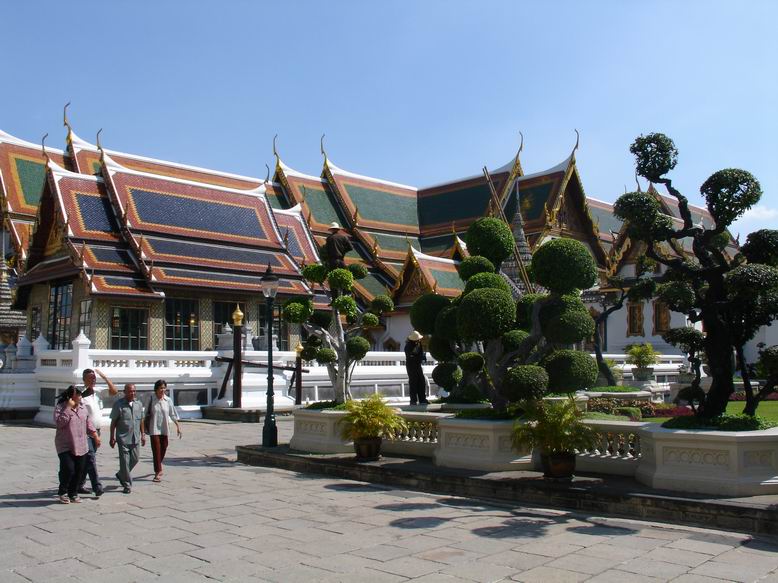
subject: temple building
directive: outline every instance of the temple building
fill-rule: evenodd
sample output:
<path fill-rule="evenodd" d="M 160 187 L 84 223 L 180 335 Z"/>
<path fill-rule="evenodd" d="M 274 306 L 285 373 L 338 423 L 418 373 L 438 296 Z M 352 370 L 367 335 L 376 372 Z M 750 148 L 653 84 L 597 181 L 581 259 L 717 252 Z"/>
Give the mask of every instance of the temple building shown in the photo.
<path fill-rule="evenodd" d="M 329 159 L 322 143 L 323 165 L 318 175 L 301 173 L 283 162 L 274 144 L 275 171 L 264 180 L 117 152 L 78 138 L 66 118 L 67 136 L 64 150 L 43 147 L 0 132 L 0 204 L 4 234 L 9 242 L 8 262 L 2 278 L 13 286 L 13 307 L 8 292 L 1 296 L 0 314 L 16 308 L 16 324 L 4 331 L 6 343 L 22 332 L 31 340 L 44 337 L 51 348 L 67 348 L 81 330 L 96 349 L 193 351 L 210 349 L 238 303 L 262 347 L 268 316 L 274 319 L 279 349 L 291 349 L 301 331 L 282 322 L 278 312 L 285 297 L 310 296 L 321 309 L 327 305 L 326 297 L 302 278 L 300 267 L 316 261 L 331 222 L 338 222 L 352 238 L 354 248 L 345 261 L 366 263 L 370 275 L 356 283 L 356 296 L 364 306 L 378 294 L 392 295 L 397 309 L 369 333 L 375 350 L 398 350 L 410 330 L 409 307 L 418 296 L 431 291 L 454 298 L 464 287 L 455 267 L 466 254 L 465 231 L 480 216 L 500 216 L 510 223 L 517 242 L 517 254 L 502 267 L 517 296 L 532 288 L 524 270 L 533 249 L 554 237 L 572 237 L 584 243 L 595 258 L 603 288 L 609 275 L 634 276 L 634 265 L 642 250 L 631 244 L 611 204 L 587 197 L 576 164 L 575 149 L 560 163 L 546 170 L 525 175 L 517 152 L 507 164 L 473 176 L 421 188 L 365 176 L 339 168 Z M 655 301 L 632 304 L 612 315 L 605 327 L 605 352 L 623 352 L 627 344 L 651 341 L 660 351 L 677 353 L 660 339 L 666 328 L 685 325 L 685 318 Z M 275 314 L 266 314 L 259 279 L 268 264 L 282 280 Z M 673 201 L 650 187 L 668 214 L 680 220 Z M 697 221 L 713 223 L 706 209 L 691 207 Z M 599 310 L 596 288 L 585 297 L 594 315 Z"/>

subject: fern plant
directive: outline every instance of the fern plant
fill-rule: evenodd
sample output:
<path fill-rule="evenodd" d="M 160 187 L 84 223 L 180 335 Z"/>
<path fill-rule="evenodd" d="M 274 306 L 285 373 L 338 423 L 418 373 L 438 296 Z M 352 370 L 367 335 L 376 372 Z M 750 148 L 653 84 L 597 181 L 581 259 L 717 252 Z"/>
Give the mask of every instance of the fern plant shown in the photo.
<path fill-rule="evenodd" d="M 538 449 L 544 454 L 575 453 L 576 450 L 587 450 L 595 446 L 598 440 L 596 431 L 591 427 L 583 423 L 583 414 L 577 407 L 573 397 L 562 401 L 554 402 L 540 400 L 524 402 L 525 415 L 515 423 L 512 436 L 514 449 L 520 450 L 527 446 Z"/>
<path fill-rule="evenodd" d="M 380 394 L 373 394 L 368 398 L 360 401 L 354 400 L 345 401 L 346 416 L 340 421 L 342 439 L 351 440 L 382 437 L 392 437 L 395 431 L 407 429 L 407 423 L 400 416 L 396 410 L 384 402 Z"/>

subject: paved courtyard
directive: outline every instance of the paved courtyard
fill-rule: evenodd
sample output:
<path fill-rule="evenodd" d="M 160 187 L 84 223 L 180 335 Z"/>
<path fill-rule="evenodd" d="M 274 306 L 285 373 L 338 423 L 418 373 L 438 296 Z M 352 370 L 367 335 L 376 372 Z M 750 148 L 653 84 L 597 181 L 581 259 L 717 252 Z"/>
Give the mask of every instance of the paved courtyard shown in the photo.
<path fill-rule="evenodd" d="M 259 442 L 261 425 L 186 422 L 183 440 L 172 442 L 163 483 L 152 483 L 151 453 L 148 446 L 143 450 L 132 495 L 122 494 L 113 476 L 117 468 L 116 452 L 105 446 L 100 453 L 100 467 L 107 489 L 101 500 L 87 497 L 81 505 L 62 505 L 55 501 L 57 459 L 53 445 L 54 429 L 0 424 L 0 582 L 133 581 L 187 582 L 212 581 L 330 582 L 347 581 L 375 583 L 401 581 L 448 583 L 499 581 L 679 582 L 752 581 L 778 582 L 778 545 L 775 541 L 738 534 L 617 519 L 587 517 L 564 511 L 487 504 L 474 500 L 414 492 L 343 480 L 236 464 L 234 446 Z M 291 422 L 281 419 L 281 440 L 288 440 Z"/>

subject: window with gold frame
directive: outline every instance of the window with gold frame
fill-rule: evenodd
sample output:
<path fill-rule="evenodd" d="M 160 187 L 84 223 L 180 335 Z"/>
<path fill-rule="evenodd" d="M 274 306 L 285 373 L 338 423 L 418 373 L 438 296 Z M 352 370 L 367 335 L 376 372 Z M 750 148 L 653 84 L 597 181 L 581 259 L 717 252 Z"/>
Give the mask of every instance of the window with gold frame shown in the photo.
<path fill-rule="evenodd" d="M 656 335 L 660 335 L 670 330 L 671 322 L 671 314 L 669 308 L 666 303 L 665 303 L 660 300 L 653 301 L 653 327 L 652 334 Z"/>
<path fill-rule="evenodd" d="M 627 304 L 627 336 L 644 336 L 644 307 L 642 302 L 631 302 Z"/>

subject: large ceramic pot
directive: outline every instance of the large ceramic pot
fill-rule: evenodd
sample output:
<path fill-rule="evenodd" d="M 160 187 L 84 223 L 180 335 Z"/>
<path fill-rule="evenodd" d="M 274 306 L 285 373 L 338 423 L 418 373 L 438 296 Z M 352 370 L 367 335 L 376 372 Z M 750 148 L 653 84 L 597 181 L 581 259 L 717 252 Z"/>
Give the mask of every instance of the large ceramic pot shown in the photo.
<path fill-rule="evenodd" d="M 373 437 L 371 438 L 360 438 L 354 440 L 354 447 L 358 461 L 375 461 L 380 458 L 382 439 L 381 437 Z"/>
<path fill-rule="evenodd" d="M 654 369 L 650 367 L 634 367 L 632 372 L 633 374 L 633 379 L 636 381 L 652 381 L 654 378 Z"/>
<path fill-rule="evenodd" d="M 572 479 L 575 470 L 576 462 L 576 453 L 562 452 L 549 454 L 542 453 L 540 457 L 541 459 L 541 467 L 544 473 L 544 477 L 552 479 L 565 480 Z"/>

